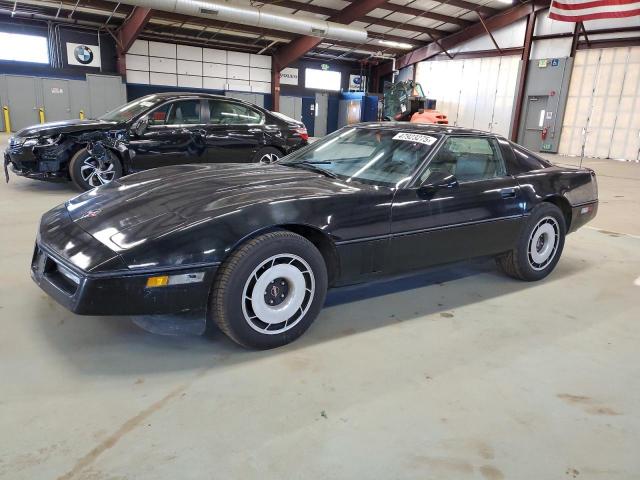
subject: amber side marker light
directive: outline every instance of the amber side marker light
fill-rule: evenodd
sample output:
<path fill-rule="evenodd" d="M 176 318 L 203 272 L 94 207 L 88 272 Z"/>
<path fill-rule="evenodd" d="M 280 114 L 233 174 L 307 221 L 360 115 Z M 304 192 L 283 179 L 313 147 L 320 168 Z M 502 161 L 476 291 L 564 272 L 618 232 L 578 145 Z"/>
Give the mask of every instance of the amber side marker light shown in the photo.
<path fill-rule="evenodd" d="M 150 277 L 147 279 L 146 286 L 148 288 L 150 288 L 166 286 L 169 284 L 169 276 L 164 276 Z"/>

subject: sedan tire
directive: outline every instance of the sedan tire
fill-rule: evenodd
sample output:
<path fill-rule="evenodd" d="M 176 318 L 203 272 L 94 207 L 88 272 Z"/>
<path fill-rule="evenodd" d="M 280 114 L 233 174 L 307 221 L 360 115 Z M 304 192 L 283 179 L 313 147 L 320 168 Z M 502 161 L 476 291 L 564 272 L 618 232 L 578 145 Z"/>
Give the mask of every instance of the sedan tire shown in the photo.
<path fill-rule="evenodd" d="M 210 297 L 207 321 L 210 327 L 214 322 L 228 337 L 246 348 L 267 349 L 278 347 L 294 341 L 306 331 L 319 313 L 324 303 L 327 289 L 327 271 L 323 256 L 313 244 L 302 236 L 286 231 L 275 231 L 254 238 L 241 245 L 222 265 L 216 276 Z"/>
<path fill-rule="evenodd" d="M 516 279 L 528 281 L 536 281 L 545 278 L 555 267 L 560 258 L 564 244 L 566 232 L 566 222 L 562 211 L 553 204 L 544 202 L 533 210 L 522 229 L 515 248 L 511 251 L 497 258 L 497 264 L 504 273 Z"/>
<path fill-rule="evenodd" d="M 69 173 L 72 181 L 76 187 L 83 191 L 89 190 L 99 186 L 104 185 L 122 176 L 123 171 L 121 162 L 114 153 L 108 150 L 105 152 L 109 159 L 101 165 L 89 152 L 86 147 L 76 153 L 72 158 L 69 164 Z"/>
<path fill-rule="evenodd" d="M 274 147 L 263 147 L 256 153 L 254 158 L 254 162 L 265 164 L 270 164 L 275 162 L 284 156 L 284 155 L 281 151 Z"/>

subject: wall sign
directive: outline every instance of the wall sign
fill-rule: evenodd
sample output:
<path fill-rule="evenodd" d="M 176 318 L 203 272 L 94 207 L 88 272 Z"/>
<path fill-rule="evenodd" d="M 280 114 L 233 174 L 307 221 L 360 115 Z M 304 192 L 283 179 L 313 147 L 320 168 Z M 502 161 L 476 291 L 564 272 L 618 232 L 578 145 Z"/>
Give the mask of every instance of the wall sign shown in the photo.
<path fill-rule="evenodd" d="M 349 91 L 364 91 L 366 84 L 366 76 L 362 76 L 355 74 L 350 74 L 349 79 Z"/>
<path fill-rule="evenodd" d="M 69 65 L 73 65 L 97 68 L 101 67 L 100 47 L 96 45 L 87 45 L 67 42 L 66 46 L 67 48 L 67 62 Z"/>
<path fill-rule="evenodd" d="M 548 64 L 548 60 L 546 59 L 540 59 L 538 62 L 538 67 L 541 68 L 546 68 Z"/>
<path fill-rule="evenodd" d="M 280 83 L 288 85 L 299 85 L 299 72 L 297 68 L 292 68 L 288 67 L 280 71 Z"/>

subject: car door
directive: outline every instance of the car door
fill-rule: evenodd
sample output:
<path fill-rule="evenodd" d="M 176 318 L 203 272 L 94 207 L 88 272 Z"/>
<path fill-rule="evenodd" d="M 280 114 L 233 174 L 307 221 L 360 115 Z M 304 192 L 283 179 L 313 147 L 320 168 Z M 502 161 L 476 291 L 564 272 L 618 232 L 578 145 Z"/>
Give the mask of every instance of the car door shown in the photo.
<path fill-rule="evenodd" d="M 250 162 L 254 160 L 257 152 L 264 144 L 264 115 L 260 111 L 242 103 L 221 99 L 209 99 L 206 103 L 205 113 L 206 117 L 205 135 L 206 151 L 206 161 L 219 163 L 234 162 Z"/>
<path fill-rule="evenodd" d="M 411 188 L 400 189 L 394 198 L 392 209 L 390 270 L 397 271 L 418 268 L 486 255 L 496 254 L 507 250 L 515 243 L 523 213 L 520 203 L 520 188 L 514 178 L 508 174 L 498 142 L 493 136 L 446 136 Z M 448 180 L 448 187 L 432 188 L 428 187 L 430 179 L 447 176 L 454 176 Z"/>
<path fill-rule="evenodd" d="M 146 128 L 139 133 L 133 133 L 128 148 L 134 152 L 131 159 L 131 170 L 136 171 L 176 164 L 199 163 L 205 161 L 205 125 L 201 116 L 202 102 L 198 97 L 168 102 L 158 107 L 147 114 L 143 119 L 146 123 Z"/>

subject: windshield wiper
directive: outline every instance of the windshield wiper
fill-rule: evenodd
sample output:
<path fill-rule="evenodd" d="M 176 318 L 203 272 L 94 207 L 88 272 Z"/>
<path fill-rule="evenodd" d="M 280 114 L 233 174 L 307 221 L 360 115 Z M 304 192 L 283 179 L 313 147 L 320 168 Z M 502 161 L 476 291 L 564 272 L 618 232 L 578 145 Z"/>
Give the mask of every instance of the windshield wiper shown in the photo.
<path fill-rule="evenodd" d="M 284 165 L 289 166 L 294 168 L 298 165 L 309 170 L 322 174 L 330 178 L 339 178 L 335 174 L 325 169 L 315 166 L 321 164 L 330 164 L 333 162 L 327 161 L 297 161 L 295 162 L 284 163 Z"/>

